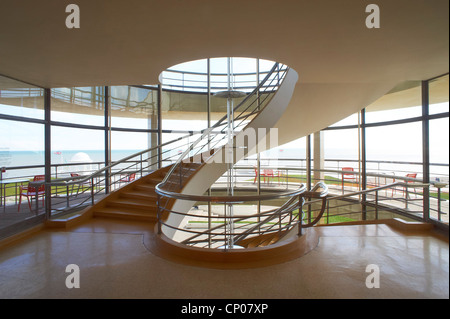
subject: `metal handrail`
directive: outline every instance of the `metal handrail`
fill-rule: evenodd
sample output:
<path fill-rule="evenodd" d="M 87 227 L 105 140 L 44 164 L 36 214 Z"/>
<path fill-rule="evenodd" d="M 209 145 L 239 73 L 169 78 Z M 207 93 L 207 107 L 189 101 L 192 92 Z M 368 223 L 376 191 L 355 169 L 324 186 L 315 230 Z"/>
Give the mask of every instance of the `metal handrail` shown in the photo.
<path fill-rule="evenodd" d="M 181 193 L 169 191 L 164 190 L 160 188 L 156 188 L 156 191 L 159 195 L 173 199 L 186 200 L 201 202 L 226 203 L 238 203 L 254 201 L 263 200 L 270 200 L 277 199 L 285 197 L 290 197 L 302 194 L 302 193 L 306 192 L 306 186 L 302 184 L 299 188 L 293 191 L 278 193 L 258 195 L 224 196 L 220 196 L 198 195 Z"/>
<path fill-rule="evenodd" d="M 368 189 L 359 191 L 357 192 L 345 193 L 347 194 L 334 196 L 328 198 L 329 200 L 340 199 L 344 198 L 357 196 L 373 192 L 376 192 L 381 190 L 393 188 L 396 186 L 408 187 L 411 188 L 411 187 L 424 188 L 428 187 L 432 184 L 426 183 L 410 183 L 400 182 L 397 182 L 389 184 L 386 185 Z"/>
<path fill-rule="evenodd" d="M 60 197 L 66 202 L 65 207 L 59 208 L 53 208 L 47 205 L 45 210 L 49 216 L 54 213 L 61 212 L 69 212 L 89 204 L 94 205 L 97 194 L 107 192 L 112 187 L 122 183 L 122 179 L 111 181 L 110 178 L 119 175 L 140 174 L 141 177 L 152 170 L 151 166 L 156 165 L 161 168 L 164 162 L 173 162 L 171 153 L 172 149 L 168 151 L 162 150 L 162 148 L 193 136 L 189 134 L 161 144 L 135 153 L 95 171 L 87 176 L 80 176 L 51 180 L 50 182 L 40 181 L 30 181 L 29 185 L 38 189 L 39 186 L 45 185 L 46 193 L 50 194 L 52 187 L 56 188 L 61 187 L 66 190 L 67 196 Z M 80 194 L 85 194 L 72 205 L 70 205 L 70 199 L 76 199 Z M 112 168 L 125 163 L 126 168 L 122 167 L 113 172 Z M 79 185 L 76 191 L 77 195 L 73 196 L 74 185 Z M 39 210 L 38 205 L 36 205 L 36 215 Z M 130 161 L 130 160 L 137 157 L 141 159 Z M 144 154 L 150 154 L 147 156 L 143 157 Z M 55 196 L 58 197 L 58 191 Z M 71 191 L 72 195 L 68 196 Z M 107 174 L 108 170 L 111 173 Z"/>
<path fill-rule="evenodd" d="M 224 137 L 211 147 L 210 142 L 214 140 L 216 135 L 211 139 L 212 132 L 225 124 L 229 121 L 228 114 L 219 120 L 210 128 L 204 131 L 199 138 L 188 147 L 179 158 L 166 175 L 162 182 L 155 186 L 155 190 L 158 195 L 158 233 L 161 233 L 162 225 L 175 229 L 177 228 L 167 224 L 161 218 L 165 212 L 173 213 L 187 216 L 188 214 L 173 211 L 167 208 L 167 204 L 172 200 L 183 200 L 193 202 L 205 201 L 210 204 L 212 203 L 231 204 L 254 201 L 271 200 L 286 197 L 290 198 L 280 209 L 276 210 L 275 215 L 281 212 L 285 213 L 287 208 L 291 208 L 290 213 L 299 205 L 292 205 L 293 199 L 306 192 L 306 188 L 303 184 L 296 190 L 282 193 L 258 195 L 228 196 L 217 196 L 188 194 L 170 190 L 164 188 L 176 171 L 180 173 L 180 178 L 176 180 L 182 187 L 182 180 L 181 176 L 182 164 L 185 160 L 201 142 L 207 139 L 207 143 L 200 145 L 200 149 L 195 151 L 200 155 L 202 150 L 206 145 L 209 151 L 222 141 Z M 258 107 L 254 110 L 250 109 L 256 100 L 247 105 L 246 104 L 253 97 L 261 98 L 261 88 L 266 87 L 271 77 L 277 69 L 281 72 L 279 63 L 275 63 L 271 70 L 252 92 L 248 95 L 232 110 L 233 119 L 241 122 L 235 126 L 238 128 L 243 124 L 248 117 L 261 111 L 265 107 L 260 107 L 261 104 L 257 104 Z M 248 218 L 248 216 L 233 216 L 233 221 L 237 218 Z M 284 67 L 282 78 L 287 73 L 288 68 Z M 162 204 L 161 197 L 165 199 L 165 204 Z M 222 127 L 221 134 L 225 129 L 227 127 Z M 275 81 L 274 77 L 270 82 Z M 270 221 L 273 218 L 269 216 Z M 280 78 L 278 76 L 278 84 Z M 200 234 L 194 236 L 202 236 Z M 213 229 L 218 229 L 218 226 Z M 173 183 L 169 185 L 173 186 Z"/>
<path fill-rule="evenodd" d="M 232 219 L 234 223 L 239 223 L 254 218 L 260 218 L 260 221 L 253 223 L 251 228 L 241 233 L 228 234 L 234 236 L 233 242 L 237 242 L 253 235 L 263 235 L 269 233 L 280 232 L 280 239 L 288 233 L 292 229 L 301 222 L 300 214 L 295 215 L 294 211 L 298 209 L 301 210 L 306 198 L 326 198 L 328 192 L 328 188 L 326 184 L 319 182 L 310 191 L 306 191 L 306 186 L 302 185 L 299 189 L 292 192 L 277 194 L 271 194 L 267 196 L 253 196 L 256 200 L 271 199 L 277 199 L 288 196 L 291 197 L 279 207 L 271 210 L 255 214 L 247 215 L 234 215 Z M 224 223 L 201 232 L 182 230 L 183 231 L 195 234 L 180 243 L 190 245 L 196 245 L 210 241 L 215 237 L 219 237 L 219 241 L 222 241 L 223 233 L 216 233 L 215 231 L 226 227 L 226 223 Z M 204 198 L 216 203 L 240 202 L 234 200 L 238 197 L 242 198 L 248 196 L 227 196 L 227 201 L 212 201 L 212 197 L 205 196 Z M 170 211 L 173 213 L 180 214 L 184 216 L 197 217 L 206 217 L 193 214 L 186 214 Z M 177 230 L 181 230 L 178 228 L 163 222 L 164 226 Z M 282 225 L 281 221 L 287 218 L 290 220 Z M 196 239 L 202 236 L 208 236 L 208 239 Z M 275 219 L 280 220 L 276 223 L 270 224 Z M 322 188 L 321 192 L 316 191 L 320 188 Z M 230 217 L 221 217 L 225 219 Z"/>
<path fill-rule="evenodd" d="M 45 184 L 51 186 L 64 186 L 86 182 L 94 178 L 101 176 L 101 174 L 110 169 L 120 164 L 125 163 L 131 159 L 150 152 L 161 149 L 161 148 L 192 136 L 191 133 L 187 135 L 183 136 L 170 141 L 133 154 L 112 163 L 102 168 L 87 176 L 74 177 L 70 178 L 70 181 L 65 181 L 68 179 L 57 179 Z M 30 182 L 30 186 L 38 186 L 44 184 L 41 182 Z"/>

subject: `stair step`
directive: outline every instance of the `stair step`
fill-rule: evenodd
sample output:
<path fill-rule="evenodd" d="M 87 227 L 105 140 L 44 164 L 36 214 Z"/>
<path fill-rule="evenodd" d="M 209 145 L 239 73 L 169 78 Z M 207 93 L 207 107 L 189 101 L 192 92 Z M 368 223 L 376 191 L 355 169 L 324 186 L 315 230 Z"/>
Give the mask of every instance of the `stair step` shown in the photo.
<path fill-rule="evenodd" d="M 113 207 L 124 208 L 137 209 L 146 212 L 155 212 L 157 211 L 157 207 L 155 202 L 151 202 L 147 200 L 127 198 L 118 198 L 113 200 L 112 200 L 107 203 L 107 207 Z"/>
<path fill-rule="evenodd" d="M 123 209 L 115 207 L 106 207 L 102 208 L 95 209 L 94 215 L 97 217 L 115 218 L 132 220 L 156 222 L 157 218 L 156 213 L 144 213 L 140 211 L 137 211 L 129 209 Z"/>
<path fill-rule="evenodd" d="M 279 234 L 277 232 L 274 236 L 264 240 L 260 242 L 257 246 L 258 247 L 262 247 L 270 245 L 277 242 L 279 238 Z"/>
<path fill-rule="evenodd" d="M 124 198 L 135 199 L 139 199 L 155 203 L 157 199 L 157 194 L 153 191 L 148 191 L 144 189 L 145 190 L 135 190 L 125 191 L 120 194 L 120 197 Z"/>
<path fill-rule="evenodd" d="M 139 185 L 135 185 L 133 189 L 135 191 L 150 193 L 155 193 L 155 186 L 157 185 L 143 184 L 137 184 Z"/>

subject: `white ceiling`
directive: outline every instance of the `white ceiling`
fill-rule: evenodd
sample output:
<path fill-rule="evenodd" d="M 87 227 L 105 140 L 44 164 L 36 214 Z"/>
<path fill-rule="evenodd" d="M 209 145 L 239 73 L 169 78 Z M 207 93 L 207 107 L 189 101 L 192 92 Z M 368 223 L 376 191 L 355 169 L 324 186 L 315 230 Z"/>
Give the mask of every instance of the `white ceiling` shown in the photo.
<path fill-rule="evenodd" d="M 157 83 L 160 71 L 178 63 L 202 58 L 225 56 L 255 57 L 282 62 L 295 69 L 300 77 L 290 105 L 278 124 L 282 142 L 310 133 L 336 122 L 370 104 L 402 82 L 423 80 L 448 72 L 449 44 L 449 0 L 260 0 L 256 1 L 180 0 L 147 1 L 139 0 L 41 0 L 7 1 L 0 2 L 0 74 L 43 87 L 60 87 L 102 85 L 149 84 Z M 368 3 L 377 3 L 380 8 L 381 27 L 377 29 L 366 29 L 365 21 L 367 14 L 364 9 Z M 65 25 L 66 14 L 65 7 L 71 2 L 80 5 L 80 29 L 67 29 Z"/>

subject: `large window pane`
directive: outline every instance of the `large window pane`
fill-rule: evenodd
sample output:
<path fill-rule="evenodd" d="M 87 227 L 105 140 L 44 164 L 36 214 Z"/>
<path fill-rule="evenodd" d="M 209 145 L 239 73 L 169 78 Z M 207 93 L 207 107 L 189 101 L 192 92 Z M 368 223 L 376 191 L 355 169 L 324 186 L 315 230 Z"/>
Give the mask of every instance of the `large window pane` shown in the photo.
<path fill-rule="evenodd" d="M 58 177 L 71 173 L 88 174 L 104 166 L 105 154 L 104 130 L 94 130 L 65 127 L 53 126 L 51 130 L 52 154 L 51 160 Z"/>
<path fill-rule="evenodd" d="M 207 94 L 193 93 L 169 91 L 163 91 L 162 98 L 162 129 L 165 131 L 198 131 L 208 127 L 207 122 L 208 115 L 207 114 Z"/>
<path fill-rule="evenodd" d="M 157 90 L 153 90 L 133 87 L 129 86 L 114 86 L 110 88 L 111 100 L 111 127 L 143 129 L 157 129 L 157 116 L 158 94 Z"/>
<path fill-rule="evenodd" d="M 416 174 L 416 179 L 422 179 L 422 122 L 415 122 L 406 124 L 375 127 L 370 127 L 366 129 L 367 167 L 369 173 L 383 174 L 396 177 L 395 179 L 389 178 L 390 181 L 404 181 L 408 174 Z"/>
<path fill-rule="evenodd" d="M 449 75 L 445 75 L 429 82 L 429 96 L 430 110 L 430 114 L 435 114 L 440 113 L 449 112 Z"/>
<path fill-rule="evenodd" d="M 321 159 L 316 157 L 320 154 L 318 148 L 314 154 L 314 169 L 325 169 L 325 173 L 315 172 L 315 178 L 323 179 L 333 188 L 339 192 L 350 191 L 355 191 L 359 190 L 361 166 L 359 159 L 360 155 L 359 150 L 359 142 L 358 129 L 351 129 L 327 130 L 322 132 L 323 136 L 322 140 L 323 146 L 323 159 L 324 163 L 321 163 Z M 352 171 L 344 175 L 342 171 Z M 321 146 L 318 144 L 313 144 L 317 147 Z M 344 177 L 344 183 L 341 182 Z M 317 140 L 317 135 L 314 140 Z"/>
<path fill-rule="evenodd" d="M 44 173 L 44 129 L 44 125 L 17 121 L 0 120 L 0 167 L 6 167 L 6 171 L 2 175 L 3 179 L 21 177 L 31 177 L 35 175 L 39 175 Z M 33 168 L 25 168 L 28 166 L 42 166 Z"/>
<path fill-rule="evenodd" d="M 82 124 L 87 125 L 104 126 L 105 121 L 104 118 L 104 87 L 78 87 L 76 88 L 57 88 L 51 90 L 51 117 L 52 121 Z"/>
<path fill-rule="evenodd" d="M 157 146 L 157 133 L 137 132 L 131 132 L 111 131 L 111 161 L 116 161 L 144 150 Z"/>
<path fill-rule="evenodd" d="M 448 223 L 449 219 L 448 217 L 449 207 L 448 203 L 449 185 L 449 119 L 447 115 L 445 118 L 430 120 L 429 124 L 430 140 L 430 181 L 432 185 L 430 188 L 430 217 Z M 435 114 L 449 112 L 449 90 L 448 75 L 430 81 L 429 88 L 430 114 Z"/>
<path fill-rule="evenodd" d="M 448 181 L 449 169 L 449 118 L 443 118 L 445 119 L 430 120 L 430 161 L 431 165 L 430 170 L 431 177 L 429 178 L 433 181 L 434 180 Z"/>
<path fill-rule="evenodd" d="M 36 87 L 0 76 L 0 114 L 24 117 L 38 119 L 44 119 L 44 97 L 43 99 L 44 90 Z"/>
<path fill-rule="evenodd" d="M 376 123 L 418 117 L 422 115 L 422 109 L 421 81 L 407 81 L 409 82 L 402 83 L 385 95 L 366 108 L 366 123 Z"/>

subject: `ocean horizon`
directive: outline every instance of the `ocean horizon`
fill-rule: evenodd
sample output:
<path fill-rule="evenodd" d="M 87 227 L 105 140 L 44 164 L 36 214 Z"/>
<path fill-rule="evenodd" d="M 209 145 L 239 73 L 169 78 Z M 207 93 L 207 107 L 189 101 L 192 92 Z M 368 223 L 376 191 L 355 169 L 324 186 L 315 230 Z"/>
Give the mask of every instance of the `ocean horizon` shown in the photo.
<path fill-rule="evenodd" d="M 2 174 L 2 178 L 29 177 L 36 175 L 44 174 L 44 160 L 45 156 L 44 151 L 9 150 L 4 148 L 0 148 L 0 167 L 6 170 Z M 52 174 L 57 175 L 68 174 L 69 171 L 94 171 L 104 166 L 105 155 L 103 150 L 54 150 L 51 155 L 52 169 Z M 416 154 L 412 156 L 407 154 L 392 154 L 386 155 L 380 154 L 379 159 L 375 158 L 368 158 L 368 169 L 384 171 L 400 172 L 407 171 L 417 171 L 421 176 L 421 157 Z M 279 167 L 284 166 L 305 166 L 306 153 L 304 149 L 294 148 L 278 148 L 268 151 L 261 155 L 262 165 Z M 329 167 L 342 167 L 346 165 L 358 167 L 358 153 L 352 150 L 332 149 L 327 149 L 325 155 Z M 111 150 L 111 161 L 116 161 L 139 152 L 140 150 Z M 449 166 L 444 162 L 432 167 L 431 172 L 433 174 L 449 176 Z M 174 155 L 181 153 L 181 149 L 169 151 Z M 390 161 L 403 162 L 406 164 L 381 163 Z M 382 161 L 379 163 L 372 163 L 369 161 L 378 161 Z M 25 168 L 30 166 L 36 166 L 32 168 Z M 76 163 L 84 163 L 79 165 Z"/>

